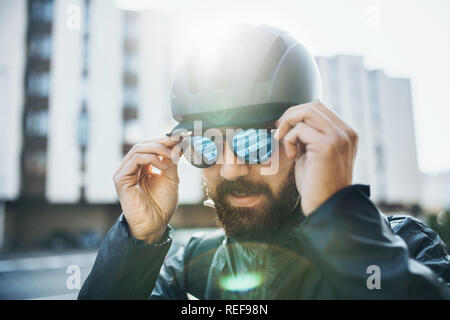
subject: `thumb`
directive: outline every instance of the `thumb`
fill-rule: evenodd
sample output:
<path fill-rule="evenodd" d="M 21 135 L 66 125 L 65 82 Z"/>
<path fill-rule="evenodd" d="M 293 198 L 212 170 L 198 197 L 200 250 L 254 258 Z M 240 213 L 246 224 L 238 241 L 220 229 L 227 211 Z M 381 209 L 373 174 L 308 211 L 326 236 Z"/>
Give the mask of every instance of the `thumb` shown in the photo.
<path fill-rule="evenodd" d="M 173 162 L 171 159 L 164 158 L 163 161 L 163 163 L 167 165 L 167 169 L 162 172 L 161 171 L 161 175 L 170 180 L 171 180 L 177 184 L 179 183 L 178 168 L 178 164 Z"/>

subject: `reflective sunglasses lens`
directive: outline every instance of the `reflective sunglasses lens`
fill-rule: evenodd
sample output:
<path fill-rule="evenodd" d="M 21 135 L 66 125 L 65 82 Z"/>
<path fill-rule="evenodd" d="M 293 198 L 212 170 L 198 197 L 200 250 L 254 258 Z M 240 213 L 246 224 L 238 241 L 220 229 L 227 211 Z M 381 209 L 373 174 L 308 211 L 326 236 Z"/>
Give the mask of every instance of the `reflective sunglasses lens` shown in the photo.
<path fill-rule="evenodd" d="M 233 148 L 236 155 L 241 159 L 250 164 L 258 164 L 263 163 L 269 159 L 272 153 L 272 144 L 270 131 L 266 129 L 249 129 L 247 130 L 241 131 L 235 134 L 233 138 Z"/>
<path fill-rule="evenodd" d="M 202 168 L 208 167 L 214 165 L 217 159 L 217 147 L 211 139 L 205 137 L 199 136 L 188 137 L 189 144 L 184 150 L 184 155 L 190 163 L 197 167 Z"/>

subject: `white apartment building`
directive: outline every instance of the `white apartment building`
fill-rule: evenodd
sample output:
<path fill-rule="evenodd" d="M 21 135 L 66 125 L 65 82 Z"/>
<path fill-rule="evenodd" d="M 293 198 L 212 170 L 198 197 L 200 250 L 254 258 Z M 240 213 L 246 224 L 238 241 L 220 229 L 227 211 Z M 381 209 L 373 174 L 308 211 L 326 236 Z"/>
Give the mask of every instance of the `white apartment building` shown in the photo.
<path fill-rule="evenodd" d="M 112 179 L 114 173 L 128 149 L 139 140 L 168 132 L 175 123 L 170 114 L 170 86 L 174 68 L 181 53 L 180 44 L 184 26 L 169 15 L 154 11 L 121 11 L 113 1 L 95 0 L 8 0 L 0 3 L 0 42 L 7 49 L 0 52 L 0 201 L 5 201 L 15 207 L 5 221 L 5 229 L 12 230 L 7 238 L 20 239 L 29 234 L 40 213 L 34 216 L 27 213 L 37 203 L 43 212 L 52 206 L 58 207 L 44 218 L 51 222 L 40 226 L 45 232 L 66 226 L 69 220 L 81 229 L 95 222 L 107 229 L 111 221 L 102 216 L 120 213 Z M 412 204 L 420 201 L 421 180 L 417 165 L 410 86 L 408 79 L 390 78 L 381 71 L 367 71 L 362 57 L 341 55 L 334 57 L 317 57 L 323 82 L 324 101 L 358 131 L 360 137 L 359 150 L 355 167 L 354 182 L 371 184 L 372 199 L 379 202 Z M 180 204 L 199 205 L 203 197 L 201 186 L 201 171 L 182 161 L 179 166 L 180 178 Z M 70 215 L 58 214 L 64 207 L 72 207 Z M 81 214 L 90 207 L 95 208 L 96 215 Z M 26 208 L 19 207 L 24 203 L 29 204 Z"/>
<path fill-rule="evenodd" d="M 1 32 L 2 43 L 9 43 L 9 49 L 2 51 L 0 74 L 2 99 L 8 102 L 1 108 L 3 137 L 1 150 L 6 155 L 2 158 L 0 191 L 3 199 L 16 199 L 21 193 L 20 147 L 23 133 L 22 119 L 24 90 L 23 83 L 27 61 L 35 58 L 23 56 L 27 47 L 27 13 L 34 5 L 50 30 L 44 35 L 29 31 L 28 46 L 38 43 L 38 51 L 49 64 L 45 72 L 39 69 L 37 79 L 41 81 L 47 105 L 35 112 L 32 103 L 25 103 L 28 113 L 23 120 L 38 131 L 38 135 L 45 138 L 45 146 L 32 167 L 46 166 L 40 171 L 46 173 L 38 180 L 42 190 L 36 193 L 38 198 L 43 197 L 51 203 L 75 203 L 83 199 L 90 203 L 109 203 L 117 200 L 111 177 L 119 165 L 126 149 L 140 140 L 167 132 L 174 124 L 170 114 L 169 96 L 172 71 L 175 59 L 172 48 L 170 32 L 175 32 L 175 27 L 167 16 L 158 12 L 134 12 L 119 10 L 113 1 L 59 0 L 54 1 L 40 0 L 7 1 L 2 9 L 4 30 L 15 30 L 11 33 Z M 189 177 L 190 183 L 182 185 L 181 200 L 187 203 L 198 203 L 202 197 L 200 172 L 182 162 L 180 175 Z M 28 79 L 35 75 L 28 73 Z"/>
<path fill-rule="evenodd" d="M 170 116 L 169 94 L 172 71 L 176 60 L 173 41 L 176 37 L 177 27 L 166 14 L 151 11 L 135 12 L 119 10 L 113 1 L 73 0 L 6 1 L 2 22 L 11 32 L 1 32 L 2 42 L 9 44 L 9 48 L 1 53 L 0 79 L 2 84 L 1 96 L 6 102 L 2 108 L 3 135 L 2 146 L 0 191 L 4 199 L 14 199 L 32 183 L 20 176 L 26 167 L 45 174 L 31 190 L 42 189 L 42 193 L 36 192 L 52 203 L 74 203 L 83 200 L 94 203 L 110 203 L 116 199 L 111 177 L 129 146 L 143 138 L 157 135 L 170 129 L 173 122 Z M 373 199 L 388 202 L 416 202 L 420 193 L 420 179 L 417 163 L 409 80 L 388 78 L 382 71 L 366 71 L 362 57 L 341 55 L 331 58 L 317 57 L 323 80 L 324 102 L 331 107 L 359 132 L 360 138 L 359 151 L 355 167 L 355 182 L 372 184 Z M 200 186 L 200 172 L 182 163 L 182 174 L 190 177 L 190 183 L 182 187 L 182 200 L 190 203 L 200 202 L 202 194 L 192 184 Z M 38 155 L 26 152 L 29 146 L 38 144 L 22 137 L 28 128 L 46 142 Z M 40 24 L 32 25 L 26 14 L 32 17 L 33 5 L 48 26 L 48 33 L 36 33 L 28 31 Z M 29 61 L 34 60 L 33 51 L 48 63 L 47 71 L 34 73 Z M 37 90 L 27 101 L 23 86 L 24 77 L 28 78 L 29 88 L 36 81 Z M 34 107 L 36 96 L 44 92 L 45 107 Z M 75 9 L 79 9 L 79 25 L 73 24 Z M 18 165 L 23 148 L 22 167 Z M 28 57 L 23 53 L 28 44 Z"/>
<path fill-rule="evenodd" d="M 25 1 L 8 1 L 1 4 L 0 17 L 0 42 L 3 48 L 0 52 L 0 199 L 15 199 L 18 195 L 19 185 L 21 141 L 23 96 L 23 75 L 25 67 L 25 42 L 26 18 Z M 5 32 L 13 30 L 15 32 Z"/>
<path fill-rule="evenodd" d="M 361 56 L 339 55 L 331 58 L 318 56 L 317 60 L 323 81 L 324 102 L 329 106 L 357 131 L 359 135 L 358 153 L 354 171 L 354 183 L 371 184 L 372 200 L 387 203 L 410 204 L 419 203 L 421 190 L 421 179 L 417 161 L 413 113 L 411 97 L 410 83 L 408 79 L 390 78 L 381 71 L 368 71 L 365 67 Z"/>
<path fill-rule="evenodd" d="M 156 136 L 168 131 L 173 124 L 170 114 L 169 97 L 172 67 L 174 58 L 171 49 L 171 37 L 167 37 L 167 32 L 173 29 L 170 19 L 165 15 L 157 12 L 134 12 L 118 10 L 113 1 L 89 1 L 89 8 L 86 1 L 78 3 L 89 16 L 89 21 L 80 32 L 64 27 L 67 19 L 66 10 L 74 1 L 60 0 L 55 3 L 54 49 L 51 69 L 54 86 L 51 91 L 50 104 L 50 120 L 52 133 L 49 137 L 48 182 L 46 189 L 46 197 L 53 202 L 71 202 L 78 201 L 80 197 L 80 183 L 85 189 L 86 202 L 113 202 L 116 198 L 112 182 L 112 175 L 118 167 L 126 149 L 143 138 Z M 77 136 L 80 132 L 77 127 L 83 98 L 86 103 L 87 125 L 86 150 L 84 172 L 80 176 L 80 149 Z M 198 189 L 191 185 L 181 189 L 181 199 L 186 202 L 197 202 L 201 201 L 200 177 L 198 173 L 192 183 L 197 182 Z M 83 50 L 87 50 L 87 77 L 83 79 L 82 66 Z M 195 175 L 184 170 L 196 170 L 182 165 L 183 174 Z M 89 42 L 83 42 L 83 38 L 87 31 Z"/>
<path fill-rule="evenodd" d="M 176 58 L 172 45 L 178 28 L 167 15 L 153 11 L 137 12 L 120 10 L 113 1 L 91 0 L 10 0 L 0 2 L 0 43 L 8 49 L 0 51 L 0 203 L 0 225 L 0 242 L 7 247 L 20 247 L 43 242 L 55 231 L 69 229 L 75 234 L 93 228 L 101 233 L 107 230 L 120 212 L 112 178 L 124 155 L 132 145 L 142 139 L 166 133 L 174 125 L 169 106 L 171 77 Z M 180 204 L 200 204 L 203 197 L 201 186 L 201 171 L 182 161 L 180 165 Z"/>

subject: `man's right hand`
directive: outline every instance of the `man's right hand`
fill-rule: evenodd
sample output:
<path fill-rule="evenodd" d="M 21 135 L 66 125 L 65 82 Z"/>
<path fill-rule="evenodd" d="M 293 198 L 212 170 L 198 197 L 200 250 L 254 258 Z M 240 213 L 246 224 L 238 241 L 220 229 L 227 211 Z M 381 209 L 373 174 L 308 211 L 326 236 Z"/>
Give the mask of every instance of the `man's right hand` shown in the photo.
<path fill-rule="evenodd" d="M 121 165 L 114 175 L 114 182 L 122 209 L 129 226 L 130 232 L 133 237 L 151 243 L 156 243 L 160 241 L 169 222 L 178 204 L 178 189 L 179 179 L 177 169 L 177 163 L 172 162 L 172 151 L 179 142 L 179 137 L 165 137 L 145 140 L 138 144 L 134 145 L 125 157 Z M 154 167 L 160 170 L 160 174 L 150 171 Z"/>

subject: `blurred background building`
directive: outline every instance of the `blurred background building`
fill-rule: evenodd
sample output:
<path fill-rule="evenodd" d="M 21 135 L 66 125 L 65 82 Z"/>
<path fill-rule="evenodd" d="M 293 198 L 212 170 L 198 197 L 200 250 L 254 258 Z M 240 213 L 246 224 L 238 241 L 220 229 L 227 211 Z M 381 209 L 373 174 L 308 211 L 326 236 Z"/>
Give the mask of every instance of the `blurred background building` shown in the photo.
<path fill-rule="evenodd" d="M 82 0 L 17 0 L 2 3 L 0 43 L 7 49 L 0 52 L 0 153 L 0 243 L 4 252 L 42 248 L 94 247 L 121 212 L 115 193 L 112 177 L 123 156 L 133 144 L 144 138 L 164 134 L 174 125 L 170 112 L 170 86 L 174 68 L 181 54 L 182 27 L 174 17 L 157 11 L 128 11 L 119 9 L 114 1 Z M 331 57 L 317 57 L 323 83 L 325 104 L 331 107 L 359 133 L 360 141 L 353 182 L 371 184 L 372 199 L 386 211 L 420 213 L 421 207 L 439 210 L 450 206 L 450 177 L 448 173 L 436 176 L 422 174 L 418 168 L 410 80 L 390 77 L 380 70 L 367 70 L 361 55 L 338 55 Z M 177 227 L 211 227 L 215 225 L 213 212 L 202 205 L 201 171 L 182 161 L 181 166 L 180 206 L 171 223 Z"/>
<path fill-rule="evenodd" d="M 99 242 L 121 212 L 116 196 L 112 178 L 124 155 L 138 140 L 163 134 L 175 125 L 170 113 L 170 86 L 176 63 L 191 45 L 191 39 L 185 35 L 204 2 L 194 1 L 191 10 L 193 17 L 188 23 L 178 15 L 161 10 L 123 10 L 136 4 L 158 3 L 169 10 L 179 2 L 124 0 L 5 0 L 0 2 L 0 146 L 0 299 L 48 297 L 74 299 L 77 292 L 66 286 L 67 266 L 79 266 L 84 280 L 92 265 Z M 316 58 L 322 76 L 325 104 L 333 109 L 359 133 L 360 139 L 353 182 L 371 185 L 372 198 L 385 213 L 408 213 L 424 218 L 449 244 L 450 240 L 450 172 L 431 174 L 420 172 L 418 166 L 413 90 L 410 79 L 390 77 L 386 71 L 367 68 L 362 54 L 323 55 Z M 180 178 L 180 205 L 170 224 L 177 229 L 172 250 L 188 239 L 194 229 L 215 227 L 214 212 L 201 204 L 203 199 L 201 171 L 182 161 L 179 166 Z M 293 12 L 296 5 L 307 11 L 307 17 L 316 17 L 327 13 L 321 5 L 317 8 L 305 2 L 274 11 L 269 1 L 259 1 L 261 8 L 283 20 L 298 20 L 298 12 L 283 15 L 283 10 Z M 377 17 L 370 15 L 360 48 L 373 48 L 364 38 L 377 39 L 377 34 L 387 35 Z M 318 27 L 307 29 L 301 36 L 322 37 L 333 42 L 329 35 L 324 36 Z M 210 38 L 216 38 L 203 21 L 196 29 Z M 360 2 L 344 9 L 358 14 Z M 359 33 L 348 25 L 349 38 Z M 241 17 L 250 16 L 239 3 Z M 338 15 L 328 16 L 330 28 L 337 26 L 331 21 Z M 394 51 L 387 40 L 388 55 Z M 423 15 L 418 5 L 421 19 L 435 17 Z M 393 14 L 394 22 L 398 25 L 398 15 Z M 362 22 L 357 14 L 352 21 Z M 334 0 L 326 3 L 333 8 Z M 377 53 L 383 50 L 373 45 Z M 223 8 L 217 3 L 221 15 Z M 418 35 L 414 33 L 414 46 Z"/>
<path fill-rule="evenodd" d="M 379 70 L 370 71 L 365 68 L 362 57 L 358 56 L 341 55 L 332 58 L 318 57 L 317 60 L 322 77 L 324 92 L 324 103 L 329 105 L 358 132 L 360 138 L 357 159 L 355 164 L 354 181 L 371 185 L 371 195 L 373 200 L 379 203 L 394 204 L 419 204 L 421 191 L 421 178 L 417 161 L 415 135 L 410 83 L 408 79 L 400 79 L 387 77 L 384 72 Z"/>
<path fill-rule="evenodd" d="M 119 10 L 113 1 L 80 1 L 22 0 L 3 4 L 1 43 L 9 47 L 1 53 L 1 150 L 0 201 L 4 202 L 2 217 L 3 250 L 11 249 L 52 246 L 51 241 L 75 243 L 77 238 L 69 239 L 77 234 L 94 234 L 103 235 L 120 213 L 112 180 L 112 175 L 131 146 L 143 138 L 164 134 L 173 126 L 169 105 L 169 93 L 173 63 L 171 37 L 161 37 L 161 29 L 166 33 L 173 27 L 167 16 L 156 12 L 136 12 Z M 183 178 L 181 201 L 190 213 L 189 205 L 198 205 L 202 199 L 200 172 L 182 162 L 181 169 Z M 186 225 L 210 225 L 214 223 L 212 214 L 205 223 L 187 218 Z"/>

